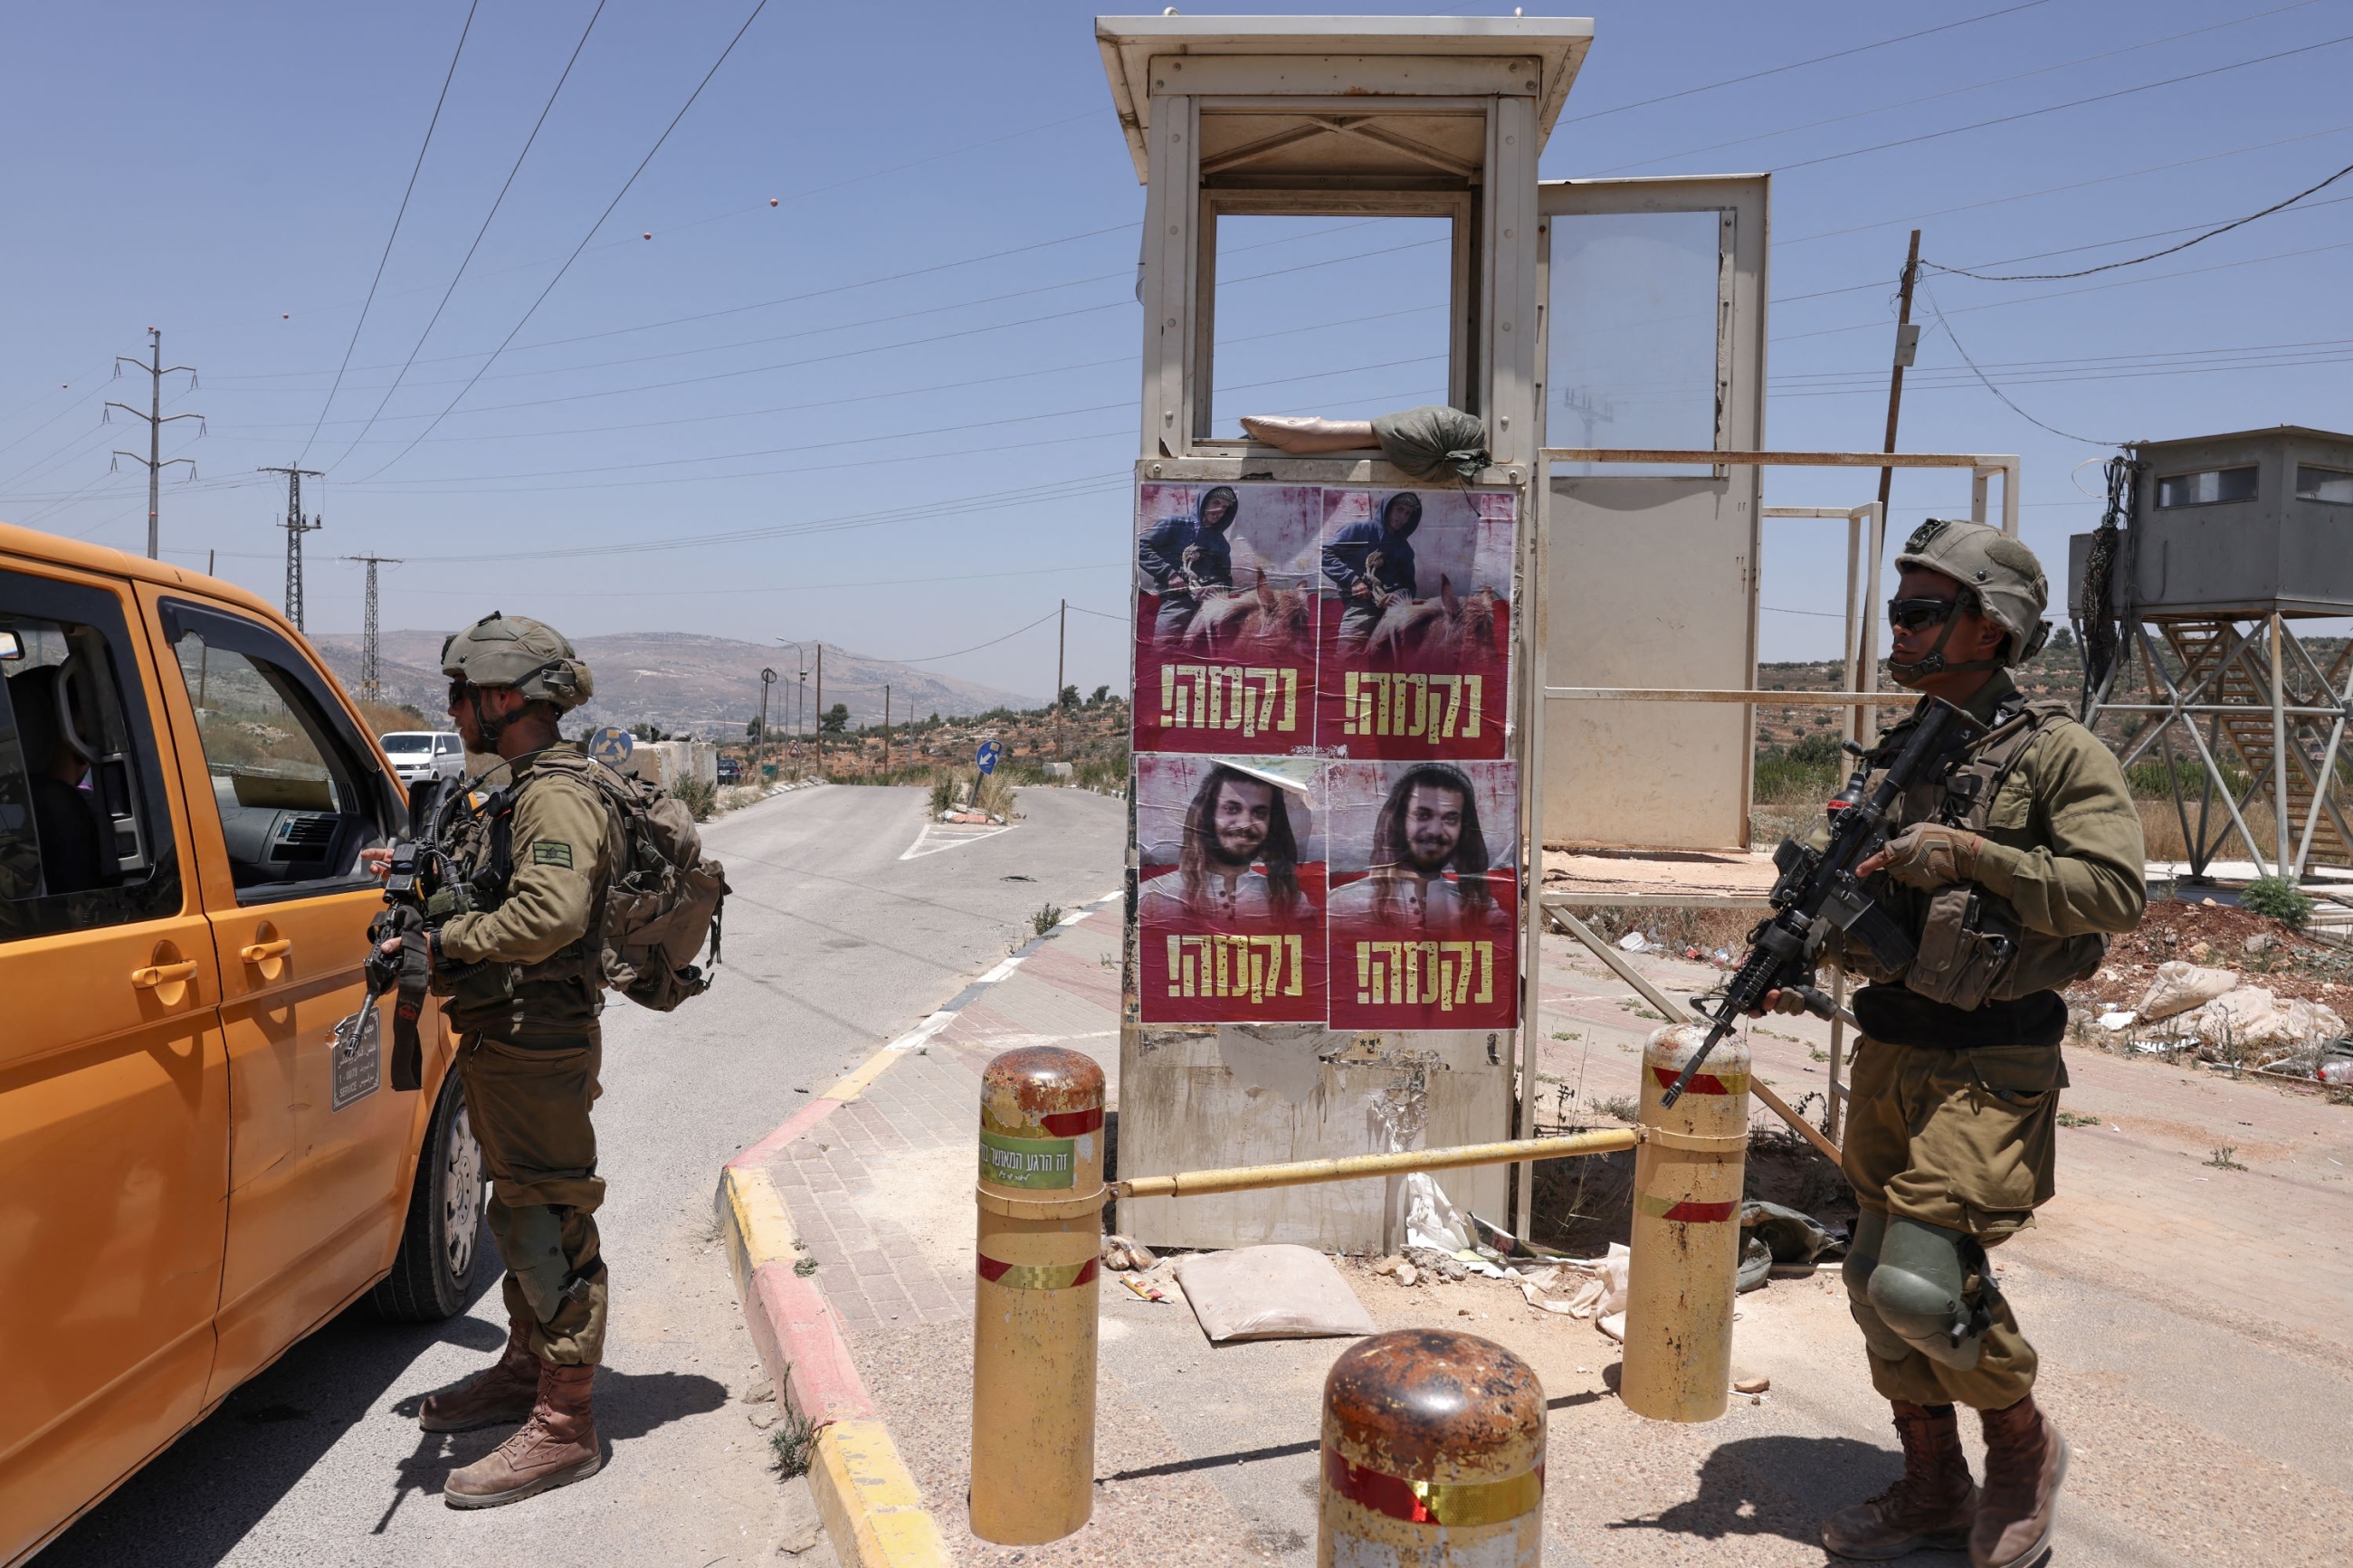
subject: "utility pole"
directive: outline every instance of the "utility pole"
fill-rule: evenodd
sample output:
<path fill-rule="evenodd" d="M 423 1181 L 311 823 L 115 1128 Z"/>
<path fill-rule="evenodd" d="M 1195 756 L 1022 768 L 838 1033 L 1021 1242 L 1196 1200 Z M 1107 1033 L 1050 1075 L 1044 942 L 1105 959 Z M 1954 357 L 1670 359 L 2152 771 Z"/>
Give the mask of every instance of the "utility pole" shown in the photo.
<path fill-rule="evenodd" d="M 769 710 L 770 690 L 777 677 L 773 668 L 763 668 L 760 673 L 762 684 L 762 706 L 754 755 L 754 782 L 757 786 L 765 784 L 765 758 Z"/>
<path fill-rule="evenodd" d="M 1905 371 L 1916 357 L 1918 330 L 1910 321 L 1918 268 L 1921 230 L 1910 232 L 1907 258 L 1900 282 L 1898 323 L 1893 359 L 1883 452 L 1893 454 L 1897 448 L 1900 406 Z M 1859 622 L 1863 647 L 1850 652 L 1858 676 L 1869 675 L 1873 691 L 1880 689 L 1875 674 L 1878 608 L 1876 603 L 1866 602 Z M 1883 557 L 1892 488 L 1893 468 L 1881 468 L 1877 493 L 1878 519 L 1873 531 L 1870 582 L 1876 583 L 1878 568 Z M 1876 720 L 1876 708 L 1849 710 L 1849 740 L 1860 742 Z M 1839 1110 L 1834 1105 L 1829 1112 L 1834 1134 L 1838 1123 Z"/>
<path fill-rule="evenodd" d="M 1058 626 L 1058 653 L 1057 674 L 1053 700 L 1059 736 L 1062 715 L 1065 671 L 1067 622 L 1067 597 L 1060 600 L 1060 619 Z"/>
<path fill-rule="evenodd" d="M 822 642 L 816 644 L 816 698 L 815 701 L 817 723 L 814 742 L 815 771 L 821 775 L 823 739 L 826 713 L 823 702 L 823 684 L 822 668 L 823 654 Z"/>
<path fill-rule="evenodd" d="M 883 770 L 887 773 L 890 767 L 890 738 L 891 687 L 887 682 L 884 688 L 885 700 L 882 731 L 883 746 L 882 762 Z"/>
<path fill-rule="evenodd" d="M 258 471 L 286 474 L 289 481 L 288 512 L 284 526 L 288 532 L 284 614 L 298 630 L 305 630 L 303 605 L 302 534 L 321 529 L 323 522 L 315 515 L 305 520 L 301 510 L 300 480 L 303 477 L 323 477 L 321 471 L 288 468 L 262 467 Z"/>
<path fill-rule="evenodd" d="M 113 455 L 144 464 L 149 473 L 149 500 L 146 557 L 159 559 L 159 484 L 160 468 L 187 462 L 195 478 L 195 462 L 189 458 L 175 458 L 167 463 L 160 458 L 160 429 L 163 423 L 193 417 L 200 421 L 200 436 L 205 433 L 204 415 L 185 412 L 166 417 L 160 413 L 161 375 L 185 371 L 191 375 L 190 391 L 196 389 L 196 373 L 194 366 L 162 366 L 159 328 L 150 327 L 151 360 L 142 362 L 134 356 L 116 356 L 116 377 L 121 376 L 120 364 L 126 360 L 149 373 L 151 379 L 151 410 L 143 414 L 125 404 L 109 401 L 104 409 L 119 409 L 150 423 L 150 452 L 145 458 L 118 448 Z"/>
<path fill-rule="evenodd" d="M 343 558 L 364 563 L 366 568 L 360 684 L 360 698 L 365 701 L 381 702 L 378 565 L 401 563 L 397 558 L 370 556 Z"/>

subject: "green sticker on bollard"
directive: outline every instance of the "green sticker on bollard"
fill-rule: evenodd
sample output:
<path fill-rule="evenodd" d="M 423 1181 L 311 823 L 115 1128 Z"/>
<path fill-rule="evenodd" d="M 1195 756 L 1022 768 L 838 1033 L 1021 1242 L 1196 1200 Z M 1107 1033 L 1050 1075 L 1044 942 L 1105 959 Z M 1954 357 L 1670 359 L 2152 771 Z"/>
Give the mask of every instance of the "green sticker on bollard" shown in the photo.
<path fill-rule="evenodd" d="M 980 1134 L 979 1178 L 997 1184 L 1029 1189 L 1066 1189 L 1075 1186 L 1074 1138 L 1015 1139 L 985 1131 Z"/>

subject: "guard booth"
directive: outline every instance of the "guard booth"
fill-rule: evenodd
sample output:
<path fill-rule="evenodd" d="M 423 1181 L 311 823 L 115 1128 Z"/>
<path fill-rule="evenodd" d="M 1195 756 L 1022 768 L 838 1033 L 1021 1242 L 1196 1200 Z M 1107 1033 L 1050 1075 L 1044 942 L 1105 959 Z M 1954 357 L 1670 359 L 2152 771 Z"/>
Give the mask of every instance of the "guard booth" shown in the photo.
<path fill-rule="evenodd" d="M 1548 434 L 1618 447 L 1754 451 L 1761 445 L 1767 177 L 1539 181 L 1537 163 L 1591 45 L 1592 23 L 1571 18 L 1188 17 L 1098 18 L 1097 39 L 1146 205 L 1138 287 L 1145 321 L 1136 500 L 1135 719 L 1117 1155 L 1121 1176 L 1504 1140 L 1524 1131 L 1515 1086 L 1537 1000 L 1535 857 L 1546 839 L 1745 846 L 1750 725 L 1746 709 L 1666 702 L 1546 707 L 1546 686 L 1746 685 L 1755 671 L 1758 468 L 1749 465 L 1544 464 Z M 1486 466 L 1430 479 L 1397 469 L 1375 448 L 1304 458 L 1212 431 L 1218 225 L 1229 215 L 1424 216 L 1449 226 L 1447 402 L 1485 422 Z M 1405 1178 L 1122 1205 L 1121 1228 L 1153 1243 L 1213 1247 L 1285 1240 L 1343 1250 L 1402 1246 L 1419 1192 Z M 1459 1210 L 1509 1225 L 1508 1169 L 1451 1173 L 1441 1192 Z M 1420 580 L 1374 612 L 1342 582 L 1392 572 L 1398 537 L 1412 541 Z M 1250 869 L 1217 871 L 1223 812 L 1263 818 L 1236 841 Z M 1387 877 L 1373 868 L 1417 865 L 1427 842 L 1452 855 L 1439 878 Z M 1411 837 L 1453 802 L 1472 830 Z M 1197 568 L 1228 581 L 1187 590 Z M 1651 782 L 1626 787 L 1630 755 Z"/>
<path fill-rule="evenodd" d="M 2110 741 L 2127 767 L 2147 761 L 2163 763 L 2192 879 L 2201 879 L 2234 836 L 2260 874 L 2298 879 L 2314 865 L 2353 866 L 2353 822 L 2346 810 L 2353 764 L 2344 743 L 2348 704 L 2353 704 L 2353 644 L 2312 646 L 2296 637 L 2295 623 L 2353 616 L 2353 435 L 2283 425 L 2273 428 L 2137 444 L 2112 471 L 2111 510 L 2098 530 L 2070 538 L 2069 606 L 2086 651 L 2085 721 Z"/>

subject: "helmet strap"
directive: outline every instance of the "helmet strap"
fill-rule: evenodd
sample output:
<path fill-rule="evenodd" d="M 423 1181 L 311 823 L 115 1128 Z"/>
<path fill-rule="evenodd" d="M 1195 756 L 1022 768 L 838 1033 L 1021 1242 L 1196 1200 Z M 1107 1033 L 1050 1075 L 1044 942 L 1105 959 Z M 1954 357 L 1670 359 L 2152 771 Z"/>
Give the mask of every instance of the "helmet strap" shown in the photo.
<path fill-rule="evenodd" d="M 486 750 L 495 752 L 500 741 L 512 716 L 494 719 L 484 712 L 480 700 L 482 687 L 475 686 L 470 689 L 470 698 L 478 731 Z"/>
<path fill-rule="evenodd" d="M 1959 661 L 1947 659 L 1945 650 L 1963 609 L 1975 603 L 1974 596 L 1965 587 L 1952 615 L 1947 617 L 1935 646 L 1917 661 L 1899 661 L 1891 657 L 1885 663 L 1890 675 L 1899 685 L 1913 689 L 1936 674 L 1949 672 L 1957 673 L 2003 668 L 2006 661 L 2001 657 Z"/>

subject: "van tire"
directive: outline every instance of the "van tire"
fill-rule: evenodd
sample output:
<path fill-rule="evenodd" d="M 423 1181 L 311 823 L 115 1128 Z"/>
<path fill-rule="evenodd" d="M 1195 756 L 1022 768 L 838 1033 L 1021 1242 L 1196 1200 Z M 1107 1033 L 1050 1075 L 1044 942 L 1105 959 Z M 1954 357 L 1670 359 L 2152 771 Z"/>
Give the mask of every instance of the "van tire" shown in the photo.
<path fill-rule="evenodd" d="M 457 1315 L 468 1305 L 480 1256 L 479 1241 L 486 1182 L 480 1146 L 471 1133 L 459 1075 L 451 1070 L 445 1078 L 424 1142 L 400 1246 L 390 1273 L 375 1287 L 370 1300 L 379 1316 L 389 1321 L 437 1321 Z"/>

